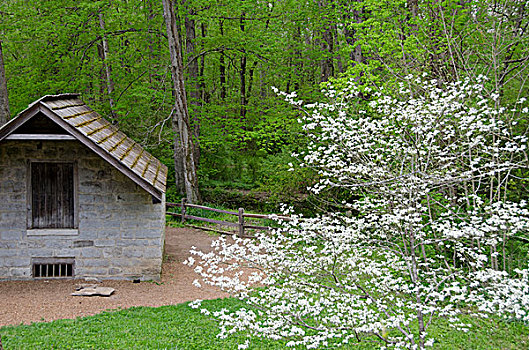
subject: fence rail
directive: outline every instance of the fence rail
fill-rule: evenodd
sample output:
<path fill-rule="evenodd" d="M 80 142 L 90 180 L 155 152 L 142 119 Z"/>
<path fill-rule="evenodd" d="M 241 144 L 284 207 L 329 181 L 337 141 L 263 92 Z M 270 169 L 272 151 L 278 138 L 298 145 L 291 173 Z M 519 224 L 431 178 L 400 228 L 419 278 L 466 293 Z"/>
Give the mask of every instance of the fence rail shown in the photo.
<path fill-rule="evenodd" d="M 246 222 L 245 218 L 260 219 L 264 220 L 268 219 L 270 220 L 279 219 L 289 221 L 290 217 L 286 216 L 259 214 L 249 213 L 245 213 L 244 208 L 239 208 L 237 212 L 235 211 L 225 210 L 199 205 L 187 203 L 184 198 L 180 203 L 175 203 L 167 202 L 165 207 L 169 210 L 171 208 L 180 208 L 180 213 L 168 211 L 165 214 L 175 217 L 179 217 L 183 223 L 187 220 L 194 220 L 238 228 L 237 236 L 242 237 L 252 237 L 245 235 L 246 229 L 264 230 L 268 231 L 274 228 L 273 227 L 267 226 L 256 225 Z M 224 214 L 236 216 L 238 217 L 238 222 L 234 222 L 201 217 L 194 215 L 189 215 L 187 212 L 187 208 L 194 208 Z M 212 230 L 225 233 L 232 233 L 216 230 Z"/>

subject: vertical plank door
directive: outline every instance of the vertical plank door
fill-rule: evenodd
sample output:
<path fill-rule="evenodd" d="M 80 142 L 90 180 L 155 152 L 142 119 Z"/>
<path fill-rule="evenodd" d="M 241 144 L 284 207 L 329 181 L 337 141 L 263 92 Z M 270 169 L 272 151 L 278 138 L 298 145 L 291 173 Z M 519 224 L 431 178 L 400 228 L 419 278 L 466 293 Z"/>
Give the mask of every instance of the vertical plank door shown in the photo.
<path fill-rule="evenodd" d="M 31 190 L 32 196 L 31 200 L 32 228 L 74 228 L 74 172 L 72 163 L 55 163 L 35 162 L 31 164 Z"/>

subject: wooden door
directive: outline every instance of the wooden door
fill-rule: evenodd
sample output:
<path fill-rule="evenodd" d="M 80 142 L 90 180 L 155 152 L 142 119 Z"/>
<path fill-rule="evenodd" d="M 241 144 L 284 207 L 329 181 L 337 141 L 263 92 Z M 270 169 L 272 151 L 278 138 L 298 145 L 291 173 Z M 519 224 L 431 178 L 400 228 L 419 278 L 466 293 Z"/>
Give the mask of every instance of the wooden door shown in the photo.
<path fill-rule="evenodd" d="M 31 164 L 31 198 L 32 228 L 74 228 L 75 223 L 74 216 L 74 168 L 72 163 L 53 163 L 35 162 Z"/>

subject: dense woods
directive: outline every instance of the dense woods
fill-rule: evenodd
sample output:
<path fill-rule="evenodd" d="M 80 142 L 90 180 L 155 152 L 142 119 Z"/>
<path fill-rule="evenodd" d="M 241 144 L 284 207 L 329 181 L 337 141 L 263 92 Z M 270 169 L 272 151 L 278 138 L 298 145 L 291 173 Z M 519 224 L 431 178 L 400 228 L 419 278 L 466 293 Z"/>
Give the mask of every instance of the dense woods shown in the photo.
<path fill-rule="evenodd" d="M 390 86 L 405 76 L 427 73 L 429 77 L 448 82 L 482 75 L 488 78 L 488 92 L 499 91 L 501 101 L 509 103 L 527 93 L 527 68 L 529 57 L 527 8 L 524 1 L 392 0 L 243 1 L 161 0 L 126 1 L 10 0 L 0 4 L 0 38 L 9 95 L 9 107 L 4 102 L 5 90 L 0 83 L 0 122 L 6 113 L 16 114 L 41 95 L 80 91 L 85 101 L 158 156 L 172 169 L 169 199 L 186 194 L 193 202 L 199 199 L 197 181 L 206 200 L 232 197 L 225 189 L 251 190 L 266 193 L 269 200 L 287 200 L 285 193 L 301 196 L 314 177 L 306 170 L 288 173 L 291 153 L 306 144 L 306 138 L 297 122 L 300 113 L 285 105 L 270 87 L 289 93 L 296 91 L 300 99 L 312 103 L 320 98 L 320 86 L 329 81 L 354 77 L 358 82 L 379 87 Z"/>

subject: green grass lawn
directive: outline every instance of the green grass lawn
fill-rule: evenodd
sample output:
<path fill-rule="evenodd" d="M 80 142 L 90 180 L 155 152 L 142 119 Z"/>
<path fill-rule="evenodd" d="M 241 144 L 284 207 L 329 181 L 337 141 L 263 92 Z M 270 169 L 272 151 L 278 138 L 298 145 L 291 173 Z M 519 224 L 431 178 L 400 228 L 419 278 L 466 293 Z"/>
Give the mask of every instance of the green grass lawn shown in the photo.
<path fill-rule="evenodd" d="M 156 308 L 146 307 L 136 307 L 119 311 L 104 312 L 94 316 L 69 320 L 60 320 L 51 322 L 0 328 L 0 332 L 4 349 L 237 349 L 238 344 L 243 343 L 247 339 L 243 336 L 220 339 L 216 337 L 218 330 L 216 322 L 201 314 L 199 310 L 190 308 L 187 304 L 181 304 L 174 306 L 165 306 Z M 255 339 L 255 349 L 284 349 L 283 343 L 270 341 L 262 339 Z M 232 306 L 239 301 L 230 299 L 219 299 L 212 301 L 205 301 L 204 304 L 217 309 Z"/>
<path fill-rule="evenodd" d="M 36 323 L 27 326 L 21 325 L 0 328 L 4 349 L 11 349 L 235 349 L 247 339 L 244 335 L 231 337 L 223 340 L 216 337 L 218 331 L 216 322 L 184 304 L 173 306 L 166 306 L 157 308 L 139 307 L 119 311 L 105 312 L 99 315 L 71 320 L 61 320 L 48 323 Z M 495 320 L 480 320 L 467 318 L 462 321 L 474 324 L 475 330 L 465 333 L 450 328 L 443 320 L 430 329 L 430 333 L 439 341 L 434 348 L 439 349 L 529 349 L 529 327 L 519 322 L 506 322 Z M 253 338 L 249 349 L 285 349 L 284 342 Z M 233 299 L 218 299 L 202 303 L 210 309 L 234 308 L 241 303 Z M 356 349 L 377 349 L 369 344 L 361 347 L 350 347 Z"/>

